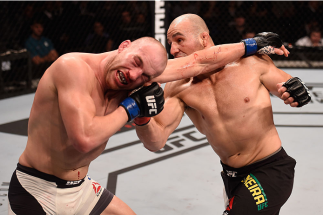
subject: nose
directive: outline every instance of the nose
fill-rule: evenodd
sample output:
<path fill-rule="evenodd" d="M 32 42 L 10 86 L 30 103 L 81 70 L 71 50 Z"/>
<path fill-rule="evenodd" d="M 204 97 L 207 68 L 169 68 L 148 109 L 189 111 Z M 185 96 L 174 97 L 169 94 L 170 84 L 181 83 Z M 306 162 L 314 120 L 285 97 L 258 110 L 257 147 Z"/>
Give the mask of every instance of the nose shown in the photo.
<path fill-rule="evenodd" d="M 177 44 L 176 43 L 172 43 L 171 46 L 170 53 L 174 56 L 180 51 Z"/>
<path fill-rule="evenodd" d="M 135 81 L 142 75 L 143 71 L 141 68 L 137 68 L 132 70 L 129 72 L 129 78 L 131 81 Z"/>

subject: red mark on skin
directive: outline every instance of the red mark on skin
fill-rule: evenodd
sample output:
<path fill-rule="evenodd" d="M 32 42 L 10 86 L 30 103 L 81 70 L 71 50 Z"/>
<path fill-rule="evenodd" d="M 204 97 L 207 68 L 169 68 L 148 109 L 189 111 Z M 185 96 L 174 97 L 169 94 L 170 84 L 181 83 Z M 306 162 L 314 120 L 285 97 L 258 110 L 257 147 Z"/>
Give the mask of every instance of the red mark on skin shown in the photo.
<path fill-rule="evenodd" d="M 214 59 L 217 60 L 217 54 L 219 53 L 215 53 L 214 51 Z"/>
<path fill-rule="evenodd" d="M 247 104 L 250 100 L 249 97 L 245 97 L 247 98 L 244 98 L 244 100 Z"/>
<path fill-rule="evenodd" d="M 194 56 L 195 61 L 196 60 L 198 56 L 199 55 L 195 53 Z"/>
<path fill-rule="evenodd" d="M 80 177 L 80 172 L 78 170 L 78 180 Z"/>
<path fill-rule="evenodd" d="M 202 114 L 202 118 L 205 119 L 205 118 Z"/>

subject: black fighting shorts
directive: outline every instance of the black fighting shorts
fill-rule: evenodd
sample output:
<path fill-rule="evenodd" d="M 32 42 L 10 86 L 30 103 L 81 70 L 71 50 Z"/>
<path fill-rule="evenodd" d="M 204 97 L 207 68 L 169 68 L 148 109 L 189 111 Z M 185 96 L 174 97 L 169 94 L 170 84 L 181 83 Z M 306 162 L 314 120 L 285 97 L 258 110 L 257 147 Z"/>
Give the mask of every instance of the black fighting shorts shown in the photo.
<path fill-rule="evenodd" d="M 273 155 L 263 160 L 241 168 L 233 168 L 222 163 L 223 169 L 221 173 L 224 182 L 226 194 L 228 198 L 228 203 L 223 215 L 278 215 L 280 210 L 280 209 L 290 196 L 292 191 L 294 179 L 294 170 L 296 163 L 295 159 L 287 155 L 287 154 L 282 147 L 281 150 Z"/>

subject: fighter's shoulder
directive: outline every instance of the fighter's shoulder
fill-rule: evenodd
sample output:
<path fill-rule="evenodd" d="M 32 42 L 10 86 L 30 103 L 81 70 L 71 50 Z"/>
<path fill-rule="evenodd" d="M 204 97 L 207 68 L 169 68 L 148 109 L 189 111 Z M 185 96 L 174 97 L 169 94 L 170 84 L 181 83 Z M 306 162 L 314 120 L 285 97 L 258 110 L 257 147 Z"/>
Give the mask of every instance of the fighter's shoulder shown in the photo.
<path fill-rule="evenodd" d="M 54 63 L 57 66 L 71 68 L 78 67 L 83 65 L 87 63 L 83 60 L 83 59 L 79 53 L 68 53 L 59 57 Z"/>
<path fill-rule="evenodd" d="M 267 55 L 263 54 L 264 55 L 257 54 L 255 55 L 254 55 L 246 57 L 241 58 L 242 61 L 248 63 L 256 62 L 260 63 L 269 64 L 273 63 L 272 59 Z"/>
<path fill-rule="evenodd" d="M 84 59 L 77 54 L 72 53 L 68 53 L 63 55 L 56 60 L 52 65 L 49 70 L 51 70 L 49 72 L 52 77 L 54 81 L 54 83 L 75 82 L 79 83 L 84 82 L 85 84 L 84 80 L 88 80 L 93 76 L 93 72 L 90 71 L 90 67 L 89 66 Z"/>
<path fill-rule="evenodd" d="M 54 62 L 52 66 L 51 66 L 55 73 L 67 73 L 72 74 L 78 76 L 86 75 L 90 72 L 89 69 L 90 68 L 88 64 L 84 59 L 82 56 L 77 53 L 69 53 L 61 56 Z"/>
<path fill-rule="evenodd" d="M 270 68 L 271 66 L 275 66 L 273 60 L 267 55 L 257 55 L 259 54 L 251 56 L 245 57 L 240 59 L 240 63 L 243 65 L 255 67 L 255 68 L 259 67 L 266 68 Z"/>
<path fill-rule="evenodd" d="M 165 97 L 173 97 L 180 98 L 180 94 L 187 88 L 189 83 L 191 82 L 192 78 L 186 78 L 188 79 L 177 80 L 179 81 L 168 82 L 165 86 L 165 90 L 164 88 L 165 93 Z"/>

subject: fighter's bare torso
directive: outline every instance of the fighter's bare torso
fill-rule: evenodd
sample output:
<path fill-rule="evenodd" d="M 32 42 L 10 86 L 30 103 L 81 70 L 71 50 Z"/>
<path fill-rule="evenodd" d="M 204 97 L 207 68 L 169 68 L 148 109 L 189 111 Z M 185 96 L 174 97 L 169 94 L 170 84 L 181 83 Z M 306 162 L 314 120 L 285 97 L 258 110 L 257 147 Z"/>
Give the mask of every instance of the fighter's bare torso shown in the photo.
<path fill-rule="evenodd" d="M 281 145 L 273 120 L 270 97 L 268 91 L 261 82 L 261 76 L 266 68 L 267 61 L 263 57 L 254 56 L 246 58 L 243 58 L 236 62 L 226 65 L 223 69 L 216 73 L 208 76 L 200 76 L 193 78 L 169 83 L 165 90 L 167 96 L 176 97 L 182 101 L 185 108 L 185 112 L 190 118 L 196 127 L 201 133 L 205 134 L 210 144 L 214 150 L 219 156 L 222 162 L 233 167 L 238 168 L 250 164 L 271 154 L 277 150 Z"/>
<path fill-rule="evenodd" d="M 85 154 L 78 151 L 73 146 L 68 136 L 60 111 L 58 93 L 54 80 L 61 78 L 55 69 L 55 65 L 52 65 L 45 73 L 39 83 L 30 115 L 28 127 L 28 140 L 26 148 L 19 160 L 19 163 L 25 166 L 31 167 L 45 173 L 54 175 L 65 180 L 77 180 L 83 178 L 87 173 L 90 162 L 100 155 L 106 145 L 106 143 Z M 78 72 L 84 72 L 84 77 L 89 84 L 89 94 L 95 104 L 96 116 L 102 116 L 108 114 L 117 108 L 119 103 L 128 95 L 128 91 L 113 91 L 103 92 L 102 87 L 97 76 L 97 69 L 100 59 L 99 54 L 95 57 L 91 54 L 73 53 L 73 57 L 76 58 L 84 69 Z M 103 53 L 101 57 L 105 57 Z"/>

